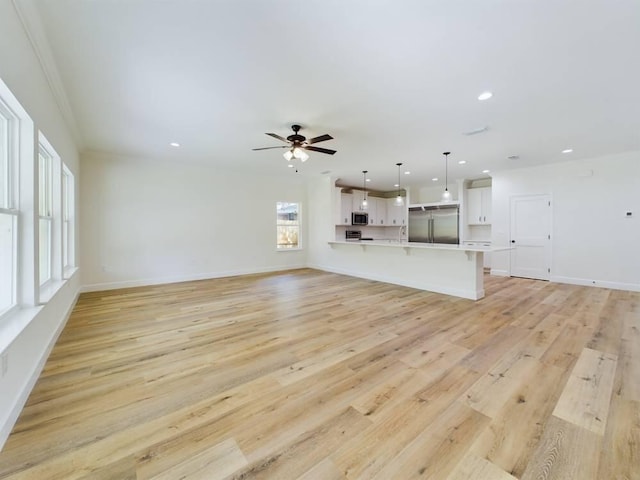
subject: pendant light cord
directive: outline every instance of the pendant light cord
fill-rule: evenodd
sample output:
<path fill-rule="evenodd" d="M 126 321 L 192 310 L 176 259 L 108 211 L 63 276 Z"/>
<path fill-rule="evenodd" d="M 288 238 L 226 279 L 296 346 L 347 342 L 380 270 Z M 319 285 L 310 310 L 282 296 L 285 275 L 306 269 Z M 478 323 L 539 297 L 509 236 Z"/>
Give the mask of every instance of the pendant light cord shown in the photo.
<path fill-rule="evenodd" d="M 449 156 L 450 152 L 445 152 L 443 153 L 445 156 L 445 191 L 448 191 L 448 154 Z"/>

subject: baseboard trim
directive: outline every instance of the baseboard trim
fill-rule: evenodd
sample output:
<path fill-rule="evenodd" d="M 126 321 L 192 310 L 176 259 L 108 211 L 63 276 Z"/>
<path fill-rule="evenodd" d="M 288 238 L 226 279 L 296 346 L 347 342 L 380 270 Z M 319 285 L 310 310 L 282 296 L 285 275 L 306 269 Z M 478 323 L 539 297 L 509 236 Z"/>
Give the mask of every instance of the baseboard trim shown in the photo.
<path fill-rule="evenodd" d="M 640 284 L 634 284 L 618 282 L 614 282 L 579 278 L 559 276 L 552 276 L 550 279 L 551 282 L 570 284 L 582 286 L 589 286 L 599 288 L 606 288 L 618 290 L 631 291 L 640 292 Z"/>
<path fill-rule="evenodd" d="M 87 292 L 101 291 L 137 287 L 158 285 L 219 278 L 284 271 L 307 268 L 307 264 L 294 264 L 274 267 L 243 269 L 197 274 L 184 275 L 146 279 L 131 280 L 83 285 L 80 290 L 82 293 Z"/>
<path fill-rule="evenodd" d="M 490 272 L 491 275 L 498 276 L 503 276 L 505 277 L 510 276 L 508 271 L 506 270 L 495 269 L 491 269 Z"/>

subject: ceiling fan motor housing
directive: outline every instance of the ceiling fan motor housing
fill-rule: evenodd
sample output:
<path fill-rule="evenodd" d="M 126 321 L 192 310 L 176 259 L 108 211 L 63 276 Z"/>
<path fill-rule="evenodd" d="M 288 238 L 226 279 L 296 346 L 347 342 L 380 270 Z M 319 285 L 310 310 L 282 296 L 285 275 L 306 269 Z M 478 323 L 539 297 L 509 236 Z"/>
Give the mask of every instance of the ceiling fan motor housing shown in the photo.
<path fill-rule="evenodd" d="M 292 124 L 292 129 L 294 132 L 294 134 L 287 137 L 287 140 L 294 143 L 299 144 L 305 141 L 306 137 L 303 136 L 298 134 L 298 133 L 302 126 L 294 124 L 293 126 Z"/>

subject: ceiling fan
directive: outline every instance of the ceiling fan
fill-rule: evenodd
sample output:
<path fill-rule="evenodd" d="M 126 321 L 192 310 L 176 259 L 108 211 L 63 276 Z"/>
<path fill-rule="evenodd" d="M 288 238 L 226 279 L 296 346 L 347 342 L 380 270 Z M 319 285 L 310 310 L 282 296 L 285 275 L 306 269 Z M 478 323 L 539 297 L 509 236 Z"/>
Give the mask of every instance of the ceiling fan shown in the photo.
<path fill-rule="evenodd" d="M 289 161 L 293 159 L 298 159 L 303 162 L 308 159 L 308 154 L 303 150 L 314 151 L 332 155 L 336 153 L 336 150 L 313 146 L 313 144 L 333 139 L 333 137 L 327 134 L 321 135 L 308 140 L 302 135 L 298 133 L 302 127 L 295 124 L 291 127 L 294 133 L 285 138 L 275 133 L 266 133 L 267 135 L 287 143 L 288 145 L 258 148 L 254 148 L 253 151 L 280 148 L 287 148 L 288 150 L 284 153 L 284 157 Z"/>

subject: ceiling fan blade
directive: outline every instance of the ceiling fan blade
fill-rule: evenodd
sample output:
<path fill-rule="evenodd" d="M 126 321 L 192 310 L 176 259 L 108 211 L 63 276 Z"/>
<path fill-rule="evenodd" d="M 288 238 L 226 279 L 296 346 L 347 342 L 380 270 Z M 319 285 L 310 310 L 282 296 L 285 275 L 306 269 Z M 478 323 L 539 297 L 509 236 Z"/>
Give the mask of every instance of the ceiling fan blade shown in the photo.
<path fill-rule="evenodd" d="M 302 146 L 301 148 L 308 150 L 332 155 L 336 153 L 336 150 L 333 150 L 319 147 L 309 146 Z"/>
<path fill-rule="evenodd" d="M 290 143 L 287 139 L 281 136 L 274 133 L 265 133 L 268 135 L 272 137 L 287 143 Z"/>
<path fill-rule="evenodd" d="M 306 141 L 307 144 L 312 144 L 316 143 L 333 139 L 333 137 L 328 134 L 326 134 L 313 138 Z"/>
<path fill-rule="evenodd" d="M 285 148 L 289 148 L 289 146 L 274 146 L 273 147 L 269 147 L 255 148 L 251 149 L 255 151 L 260 150 L 274 149 Z"/>

